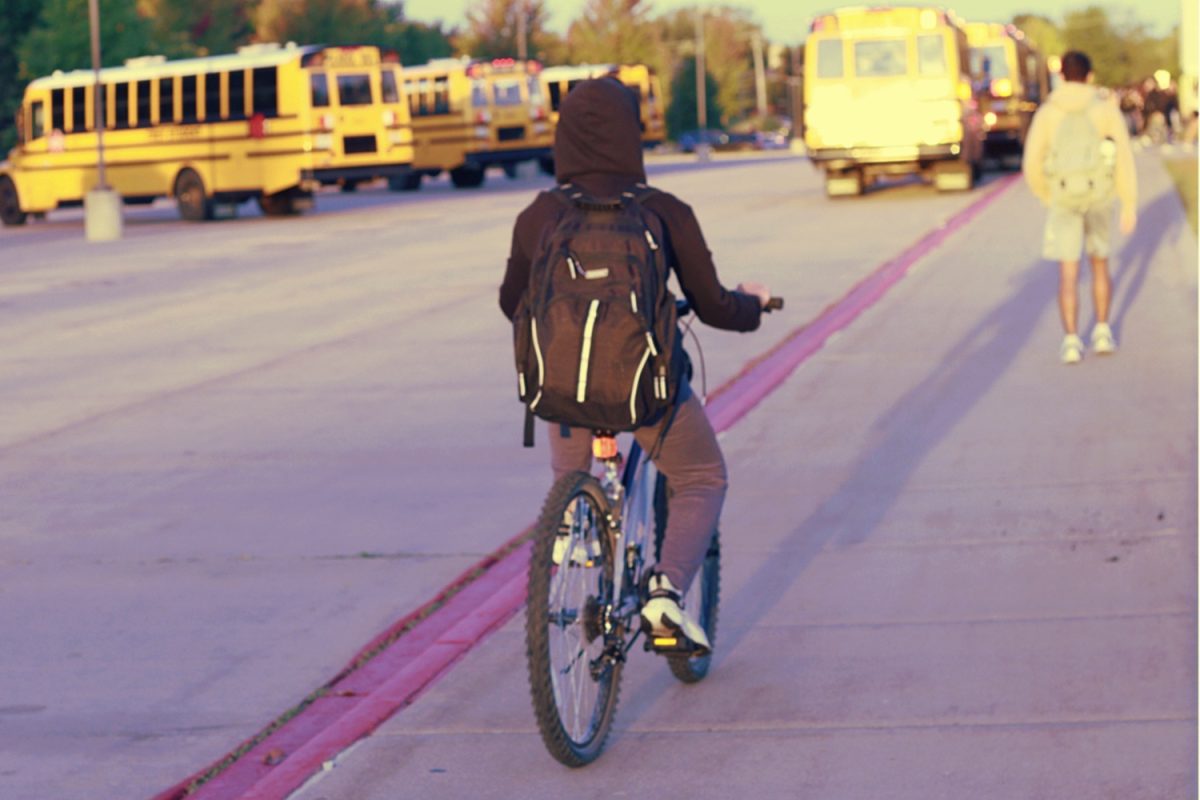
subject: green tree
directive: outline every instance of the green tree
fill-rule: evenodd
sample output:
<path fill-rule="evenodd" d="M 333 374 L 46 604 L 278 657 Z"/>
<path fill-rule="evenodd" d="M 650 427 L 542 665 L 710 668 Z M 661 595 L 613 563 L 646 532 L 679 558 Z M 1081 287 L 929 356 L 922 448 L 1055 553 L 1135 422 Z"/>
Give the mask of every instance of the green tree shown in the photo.
<path fill-rule="evenodd" d="M 661 49 L 658 31 L 650 17 L 650 3 L 645 0 L 588 0 L 580 16 L 568 28 L 567 39 L 570 60 L 576 63 L 654 64 Z"/>
<path fill-rule="evenodd" d="M 671 82 L 671 99 L 666 112 L 666 121 L 669 138 L 677 140 L 683 132 L 697 129 L 698 122 L 696 64 L 694 59 L 684 59 L 680 63 Z M 718 85 L 711 73 L 705 70 L 706 116 L 708 127 L 716 128 L 723 115 L 720 105 Z"/>
<path fill-rule="evenodd" d="M 42 3 L 38 0 L 5 0 L 0 15 L 0 161 L 15 143 L 15 131 L 13 127 L 14 114 L 21 101 L 27 78 L 22 78 L 17 52 L 19 43 L 33 27 L 38 18 Z"/>
<path fill-rule="evenodd" d="M 254 20 L 259 0 L 211 0 L 199 4 L 191 0 L 139 0 L 138 7 L 142 15 L 153 21 L 154 40 L 158 52 L 169 57 L 200 56 L 228 53 L 249 42 L 255 33 Z"/>
<path fill-rule="evenodd" d="M 704 9 L 704 39 L 706 72 L 717 82 L 719 105 L 723 112 L 720 116 L 708 115 L 711 126 L 727 125 L 742 117 L 754 107 L 754 74 L 751 50 L 752 37 L 760 30 L 748 10 L 723 6 Z M 659 21 L 661 39 L 674 56 L 665 74 L 677 75 L 680 65 L 695 57 L 696 9 L 685 9 L 662 16 Z"/>
<path fill-rule="evenodd" d="M 18 57 L 21 64 L 21 77 L 28 80 L 54 71 L 91 68 L 91 60 L 88 0 L 44 0 L 37 24 L 24 38 L 18 48 Z M 135 0 L 99 0 L 100 31 L 103 66 L 121 65 L 128 58 L 148 54 L 152 49 L 151 23 L 138 13 Z"/>
<path fill-rule="evenodd" d="M 1033 14 L 1022 14 L 1013 17 L 1013 24 L 1022 31 L 1037 50 L 1045 56 L 1062 55 L 1065 51 L 1061 30 L 1057 24 L 1045 16 Z"/>
<path fill-rule="evenodd" d="M 562 39 L 547 29 L 548 13 L 545 0 L 476 0 L 467 10 L 467 27 L 457 39 L 457 49 L 463 54 L 486 59 L 519 56 L 520 19 L 523 15 L 528 57 L 548 63 L 559 63 L 565 54 Z"/>
<path fill-rule="evenodd" d="M 1140 81 L 1150 76 L 1158 69 L 1178 70 L 1177 51 L 1172 45 L 1171 37 L 1157 38 L 1150 35 L 1145 25 L 1131 11 L 1115 18 L 1102 7 L 1093 6 L 1065 14 L 1062 30 L 1065 49 L 1080 50 L 1087 53 L 1092 62 L 1097 83 L 1108 86 L 1123 86 Z"/>
<path fill-rule="evenodd" d="M 384 32 L 385 20 L 377 0 L 262 0 L 258 7 L 256 17 L 257 40 L 269 42 L 294 42 L 301 45 L 312 44 L 342 45 L 357 44 L 378 44 Z"/>

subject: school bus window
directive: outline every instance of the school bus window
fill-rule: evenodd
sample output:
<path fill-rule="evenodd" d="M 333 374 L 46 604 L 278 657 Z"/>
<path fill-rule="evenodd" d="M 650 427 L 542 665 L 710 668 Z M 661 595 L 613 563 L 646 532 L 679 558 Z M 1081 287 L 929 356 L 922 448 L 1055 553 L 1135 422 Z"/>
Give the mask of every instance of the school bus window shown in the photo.
<path fill-rule="evenodd" d="M 338 102 L 342 106 L 368 105 L 372 103 L 372 97 L 369 74 L 344 74 L 337 76 L 338 96 Z"/>
<path fill-rule="evenodd" d="M 921 35 L 917 37 L 917 45 L 919 72 L 922 76 L 944 76 L 947 72 L 944 39 L 939 33 L 931 35 Z"/>
<path fill-rule="evenodd" d="M 535 76 L 530 76 L 527 81 L 528 87 L 528 94 L 531 105 L 540 105 L 544 102 L 543 97 L 540 80 Z"/>
<path fill-rule="evenodd" d="M 115 113 L 114 128 L 119 129 L 124 129 L 129 127 L 129 97 L 131 89 L 131 83 L 115 84 L 115 104 L 114 102 Z"/>
<path fill-rule="evenodd" d="M 515 79 L 496 80 L 493 85 L 493 96 L 495 105 L 499 107 L 504 107 L 521 105 L 523 101 L 521 91 L 520 82 Z"/>
<path fill-rule="evenodd" d="M 1004 55 L 1004 48 L 997 46 L 975 48 L 971 51 L 972 73 L 980 78 L 985 76 L 991 79 L 1001 79 L 1009 77 L 1008 65 Z"/>
<path fill-rule="evenodd" d="M 471 102 L 473 107 L 486 107 L 488 104 L 486 90 L 483 82 L 479 80 L 472 81 L 471 94 Z"/>
<path fill-rule="evenodd" d="M 45 133 L 44 102 L 39 100 L 35 102 L 31 105 L 30 116 L 30 140 L 33 141 L 41 138 Z"/>
<path fill-rule="evenodd" d="M 842 78 L 844 74 L 843 41 L 839 39 L 819 40 L 817 48 L 817 78 Z"/>
<path fill-rule="evenodd" d="M 228 119 L 246 119 L 245 106 L 245 72 L 241 70 L 228 72 Z"/>
<path fill-rule="evenodd" d="M 855 66 L 856 77 L 888 77 L 902 75 L 906 73 L 906 42 L 902 40 L 857 41 L 854 46 Z"/>
<path fill-rule="evenodd" d="M 561 100 L 561 88 L 559 82 L 555 82 L 550 84 L 548 88 L 549 90 L 550 105 L 553 111 L 558 111 Z"/>
<path fill-rule="evenodd" d="M 440 78 L 435 78 L 433 84 L 433 114 L 450 114 L 449 83 L 448 78 L 442 77 Z"/>
<path fill-rule="evenodd" d="M 197 93 L 198 85 L 198 75 L 184 75 L 181 80 L 181 93 L 182 109 L 180 121 L 186 124 L 191 124 L 198 121 L 197 109 L 198 101 Z"/>
<path fill-rule="evenodd" d="M 390 69 L 384 69 L 381 73 L 381 98 L 383 103 L 399 103 L 399 92 L 394 71 Z"/>
<path fill-rule="evenodd" d="M 51 129 L 61 131 L 65 130 L 65 94 L 64 89 L 52 89 L 50 102 L 51 110 Z"/>
<path fill-rule="evenodd" d="M 159 121 L 163 124 L 173 122 L 175 118 L 174 105 L 174 78 L 159 78 Z"/>
<path fill-rule="evenodd" d="M 87 95 L 87 87 L 80 86 L 71 88 L 71 130 L 78 132 L 87 129 L 87 115 L 86 111 Z"/>
<path fill-rule="evenodd" d="M 152 82 L 148 81 L 140 81 L 135 84 L 137 95 L 137 127 L 150 127 L 153 123 L 151 117 L 152 98 L 151 93 Z"/>
<path fill-rule="evenodd" d="M 204 76 L 204 118 L 208 121 L 218 120 L 220 116 L 221 98 L 220 83 L 220 73 L 209 73 Z"/>
<path fill-rule="evenodd" d="M 261 114 L 265 117 L 278 117 L 278 80 L 277 67 L 268 67 L 256 68 L 252 70 L 252 111 L 256 114 Z"/>

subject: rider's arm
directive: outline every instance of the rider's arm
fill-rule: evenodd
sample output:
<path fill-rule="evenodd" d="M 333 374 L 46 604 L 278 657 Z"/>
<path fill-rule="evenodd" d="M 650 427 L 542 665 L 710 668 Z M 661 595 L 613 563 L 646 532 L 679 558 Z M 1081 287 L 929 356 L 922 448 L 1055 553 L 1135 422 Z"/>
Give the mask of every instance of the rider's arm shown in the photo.
<path fill-rule="evenodd" d="M 499 304 L 503 312 L 509 319 L 513 318 L 520 300 L 527 290 L 531 263 L 531 254 L 536 247 L 538 239 L 553 210 L 554 201 L 543 193 L 538 196 L 527 208 L 520 213 L 514 225 L 512 240 L 504 277 L 499 290 Z"/>
<path fill-rule="evenodd" d="M 686 204 L 669 194 L 661 193 L 647 200 L 647 206 L 663 220 L 667 235 L 668 255 L 675 270 L 682 290 L 701 322 L 717 328 L 736 331 L 750 331 L 758 328 L 763 305 L 755 294 L 727 290 L 720 282 L 713 259 L 692 209 Z"/>

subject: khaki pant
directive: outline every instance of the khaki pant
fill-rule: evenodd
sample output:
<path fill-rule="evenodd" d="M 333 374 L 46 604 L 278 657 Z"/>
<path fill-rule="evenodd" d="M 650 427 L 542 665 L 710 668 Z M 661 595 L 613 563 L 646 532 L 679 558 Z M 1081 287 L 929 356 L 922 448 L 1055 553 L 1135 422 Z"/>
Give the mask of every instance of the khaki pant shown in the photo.
<path fill-rule="evenodd" d="M 1044 258 L 1054 261 L 1078 261 L 1084 252 L 1089 256 L 1108 258 L 1110 253 L 1113 210 L 1114 206 L 1111 202 L 1083 212 L 1050 207 L 1044 231 L 1042 254 Z"/>

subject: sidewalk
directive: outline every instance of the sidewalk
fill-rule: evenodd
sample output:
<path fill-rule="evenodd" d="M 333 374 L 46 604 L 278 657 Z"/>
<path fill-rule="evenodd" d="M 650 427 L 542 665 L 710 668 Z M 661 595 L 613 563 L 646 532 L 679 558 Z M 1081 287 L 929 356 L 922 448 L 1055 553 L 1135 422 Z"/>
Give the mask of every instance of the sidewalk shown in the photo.
<path fill-rule="evenodd" d="M 638 652 L 628 666 L 613 738 L 600 762 L 579 771 L 562 768 L 544 753 L 529 707 L 520 618 L 487 640 L 427 694 L 339 760 L 338 766 L 295 796 L 309 800 L 392 798 L 526 798 L 636 796 L 668 786 L 691 797 L 920 798 L 1164 798 L 1196 795 L 1196 246 L 1160 165 L 1140 157 L 1143 205 L 1140 231 L 1117 251 L 1113 323 L 1122 348 L 1117 355 L 1068 368 L 1057 363 L 1056 270 L 1035 258 L 1043 213 L 1023 187 L 1016 187 L 930 257 L 871 311 L 833 341 L 722 439 L 733 478 L 723 523 L 723 597 L 714 671 L 697 687 L 679 686 L 655 658 Z"/>

